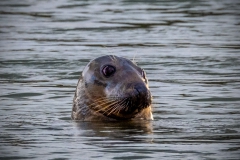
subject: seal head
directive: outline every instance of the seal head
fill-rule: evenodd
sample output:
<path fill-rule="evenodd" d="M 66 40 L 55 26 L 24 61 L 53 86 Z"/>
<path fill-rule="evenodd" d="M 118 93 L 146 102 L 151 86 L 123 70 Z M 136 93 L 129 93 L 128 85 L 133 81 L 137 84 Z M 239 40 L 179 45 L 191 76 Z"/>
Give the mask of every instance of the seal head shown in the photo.
<path fill-rule="evenodd" d="M 97 58 L 89 62 L 83 71 L 78 83 L 73 102 L 72 115 L 72 119 L 77 120 L 93 121 L 96 120 L 112 120 L 141 119 L 152 120 L 151 105 L 151 94 L 148 87 L 148 81 L 146 77 L 145 71 L 139 67 L 131 61 L 127 59 L 111 55 Z"/>

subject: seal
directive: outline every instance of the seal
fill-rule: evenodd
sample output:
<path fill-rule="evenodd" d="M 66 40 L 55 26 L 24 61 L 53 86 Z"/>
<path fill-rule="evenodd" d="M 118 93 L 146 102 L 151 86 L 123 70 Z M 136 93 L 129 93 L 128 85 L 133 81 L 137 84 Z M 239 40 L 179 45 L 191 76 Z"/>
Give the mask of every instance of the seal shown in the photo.
<path fill-rule="evenodd" d="M 148 82 L 145 71 L 139 67 L 133 62 L 125 58 L 120 57 L 112 55 L 106 55 L 108 56 L 103 56 L 90 61 L 84 69 L 79 79 L 73 100 L 72 112 L 71 116 L 73 120 L 91 121 L 114 120 L 132 120 L 136 119 L 153 120 L 151 109 L 152 96 L 148 87 Z"/>

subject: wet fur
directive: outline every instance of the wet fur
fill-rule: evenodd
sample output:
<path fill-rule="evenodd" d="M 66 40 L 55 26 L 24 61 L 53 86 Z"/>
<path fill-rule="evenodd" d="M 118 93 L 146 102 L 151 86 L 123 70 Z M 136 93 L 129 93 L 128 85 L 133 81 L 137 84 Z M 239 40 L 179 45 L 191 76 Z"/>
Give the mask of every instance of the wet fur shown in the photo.
<path fill-rule="evenodd" d="M 121 96 L 121 94 L 116 94 L 113 96 L 103 96 L 99 98 L 93 98 L 91 94 L 87 92 L 89 91 L 89 85 L 87 81 L 86 81 L 81 77 L 78 82 L 78 83 L 73 101 L 72 113 L 71 117 L 75 120 L 90 121 L 96 121 L 103 120 L 112 121 L 119 120 L 140 119 L 151 120 L 153 119 L 151 109 L 151 104 L 144 104 L 144 101 L 143 103 L 143 107 L 140 112 L 134 111 L 134 116 L 131 115 L 133 114 L 126 115 L 128 114 L 120 113 L 124 110 L 128 110 L 127 106 L 129 105 L 128 102 L 130 103 L 131 102 L 127 100 L 128 97 Z M 108 85 L 97 80 L 94 80 L 94 85 L 103 89 Z M 147 80 L 146 81 L 145 83 L 147 83 Z M 116 92 L 118 91 L 113 91 Z"/>

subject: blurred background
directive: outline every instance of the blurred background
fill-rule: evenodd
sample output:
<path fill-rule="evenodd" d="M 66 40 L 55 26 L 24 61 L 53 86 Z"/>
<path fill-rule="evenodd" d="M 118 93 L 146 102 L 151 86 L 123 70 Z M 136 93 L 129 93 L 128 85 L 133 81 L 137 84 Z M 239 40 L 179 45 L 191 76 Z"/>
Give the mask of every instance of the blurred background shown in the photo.
<path fill-rule="evenodd" d="M 240 2 L 236 0 L 223 1 L 213 0 L 208 1 L 200 0 L 119 0 L 115 1 L 107 0 L 40 0 L 36 1 L 28 0 L 0 0 L 0 7 L 0 152 L 0 159 L 92 159 L 96 158 L 107 159 L 239 159 L 240 155 L 240 64 Z M 91 123 L 87 122 L 77 123 L 72 121 L 70 117 L 73 97 L 78 79 L 84 67 L 91 59 L 111 54 L 135 60 L 146 72 L 153 97 L 153 110 L 154 122 L 145 122 Z"/>

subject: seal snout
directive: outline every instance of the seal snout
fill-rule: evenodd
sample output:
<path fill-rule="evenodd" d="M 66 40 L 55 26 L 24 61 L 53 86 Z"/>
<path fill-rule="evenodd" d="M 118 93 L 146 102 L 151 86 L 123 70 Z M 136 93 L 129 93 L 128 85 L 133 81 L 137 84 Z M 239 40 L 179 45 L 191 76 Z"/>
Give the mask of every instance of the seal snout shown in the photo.
<path fill-rule="evenodd" d="M 134 88 L 137 92 L 136 96 L 137 104 L 138 102 L 140 107 L 141 106 L 144 108 L 151 104 L 151 95 L 149 90 L 145 84 L 140 83 L 139 85 L 139 83 L 135 85 Z"/>
<path fill-rule="evenodd" d="M 129 93 L 128 104 L 128 111 L 133 112 L 136 110 L 142 111 L 141 110 L 148 107 L 151 103 L 151 95 L 149 90 L 145 84 L 143 83 L 138 83 L 133 85 L 132 84 L 132 89 L 130 95 Z"/>
<path fill-rule="evenodd" d="M 137 83 L 139 84 L 134 85 L 134 88 L 137 92 L 137 96 L 141 97 L 145 97 L 147 95 L 148 91 L 147 87 L 145 85 L 141 84 Z"/>

